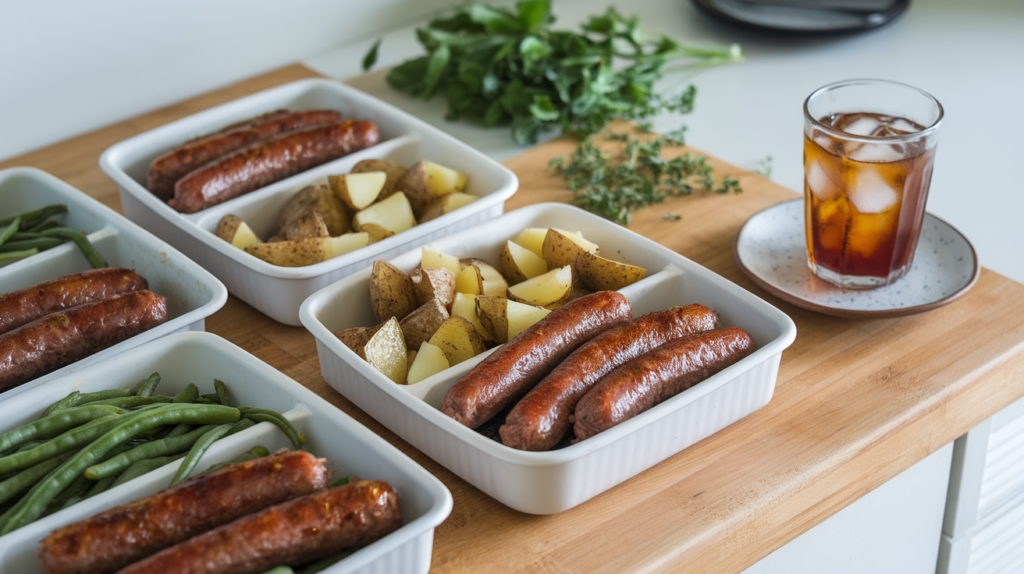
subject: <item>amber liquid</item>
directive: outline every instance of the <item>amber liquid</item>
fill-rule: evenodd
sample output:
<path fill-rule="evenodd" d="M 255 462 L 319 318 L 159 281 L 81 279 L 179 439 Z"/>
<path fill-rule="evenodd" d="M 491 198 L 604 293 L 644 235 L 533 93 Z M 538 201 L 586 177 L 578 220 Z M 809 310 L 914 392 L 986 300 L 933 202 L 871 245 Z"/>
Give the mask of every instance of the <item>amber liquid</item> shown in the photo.
<path fill-rule="evenodd" d="M 817 131 L 812 139 L 805 135 L 805 221 L 810 264 L 822 276 L 861 277 L 866 279 L 846 286 L 877 286 L 896 280 L 909 270 L 920 232 L 932 170 L 935 148 L 925 151 L 923 141 L 907 143 L 887 143 L 882 139 L 868 143 L 844 141 Z M 918 132 L 925 128 L 906 119 L 865 113 L 846 113 L 820 119 L 822 123 L 854 135 L 884 138 Z"/>

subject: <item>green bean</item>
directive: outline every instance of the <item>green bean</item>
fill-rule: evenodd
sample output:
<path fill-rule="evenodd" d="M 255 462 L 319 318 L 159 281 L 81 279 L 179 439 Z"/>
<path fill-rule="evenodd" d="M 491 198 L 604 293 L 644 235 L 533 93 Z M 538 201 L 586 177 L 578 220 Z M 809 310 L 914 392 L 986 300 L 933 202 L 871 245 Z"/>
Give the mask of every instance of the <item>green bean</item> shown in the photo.
<path fill-rule="evenodd" d="M 161 379 L 160 374 L 154 371 L 146 380 L 142 381 L 136 394 L 136 396 L 143 397 L 150 397 L 154 392 Z"/>
<path fill-rule="evenodd" d="M 278 566 L 262 573 L 263 574 L 295 574 L 295 571 L 291 567 L 285 566 Z"/>
<path fill-rule="evenodd" d="M 4 264 L 9 263 L 32 256 L 39 253 L 39 249 L 35 248 L 19 250 L 13 250 L 7 251 L 7 246 L 2 246 L 0 249 L 0 264 Z"/>
<path fill-rule="evenodd" d="M 135 408 L 148 405 L 173 403 L 173 397 L 158 395 L 154 395 L 148 397 L 130 396 L 107 399 L 92 402 L 92 404 L 115 406 L 120 408 L 127 409 Z"/>
<path fill-rule="evenodd" d="M 71 393 L 47 407 L 43 412 L 39 418 L 43 418 L 55 412 L 76 406 L 81 399 L 81 393 L 78 391 L 72 391 Z"/>
<path fill-rule="evenodd" d="M 132 390 L 128 387 L 123 387 L 119 388 L 111 389 L 88 393 L 83 393 L 80 395 L 81 399 L 79 402 L 80 405 L 96 403 L 99 401 L 107 400 L 116 398 L 129 397 L 132 395 Z"/>
<path fill-rule="evenodd" d="M 248 418 L 256 422 L 270 422 L 279 428 L 289 439 L 292 443 L 295 449 L 299 449 L 304 442 L 304 438 L 298 431 L 290 421 L 277 412 L 267 409 L 263 409 L 243 406 L 238 408 L 244 418 Z"/>
<path fill-rule="evenodd" d="M 99 405 L 89 405 L 67 409 L 30 423 L 18 427 L 0 435 L 0 451 L 5 451 L 40 438 L 51 438 L 95 419 L 112 415 L 123 414 L 123 410 L 115 407 Z"/>
<path fill-rule="evenodd" d="M 0 483 L 0 503 L 6 502 L 27 491 L 31 488 L 41 479 L 70 457 L 70 453 L 47 460 L 20 472 Z"/>
<path fill-rule="evenodd" d="M 46 511 L 46 514 L 51 514 L 75 503 L 94 485 L 92 481 L 83 476 L 78 476 L 51 502 Z"/>
<path fill-rule="evenodd" d="M 84 446 L 100 437 L 113 428 L 121 421 L 132 413 L 127 415 L 112 415 L 96 419 L 65 432 L 30 450 L 15 453 L 0 458 L 0 473 L 27 468 L 45 460 Z"/>
<path fill-rule="evenodd" d="M 151 471 L 184 457 L 186 453 L 179 453 L 177 454 L 141 460 L 135 463 L 121 474 L 114 482 L 112 487 L 116 487 Z"/>
<path fill-rule="evenodd" d="M 55 228 L 62 227 L 61 224 L 55 221 L 48 221 L 44 219 L 40 219 L 37 223 L 29 226 L 25 226 L 25 231 L 32 232 L 39 232 Z"/>
<path fill-rule="evenodd" d="M 339 553 L 304 566 L 297 571 L 296 574 L 316 574 L 326 569 L 352 554 L 358 550 L 357 548 L 343 550 Z"/>
<path fill-rule="evenodd" d="M 329 483 L 329 488 L 333 488 L 346 485 L 350 483 L 351 475 L 345 475 L 347 476 L 340 477 L 335 479 Z"/>
<path fill-rule="evenodd" d="M 196 398 L 194 402 L 196 404 L 201 404 L 220 405 L 219 400 L 212 399 L 205 397 L 201 396 Z"/>
<path fill-rule="evenodd" d="M 198 464 L 200 460 L 212 444 L 227 434 L 231 429 L 232 425 L 224 424 L 216 427 L 208 431 L 194 443 L 185 458 L 169 485 L 173 486 L 188 477 Z"/>
<path fill-rule="evenodd" d="M 199 427 L 199 428 L 184 435 L 157 440 L 141 444 L 102 463 L 89 467 L 84 471 L 84 475 L 93 480 L 99 480 L 122 472 L 135 463 L 141 460 L 185 452 L 207 432 L 217 427 L 210 425 Z"/>
<path fill-rule="evenodd" d="M 82 232 L 75 230 L 60 228 L 43 231 L 42 234 L 46 237 L 51 237 L 69 240 L 75 243 L 92 267 L 95 269 L 107 267 L 107 264 L 103 258 Z"/>
<path fill-rule="evenodd" d="M 225 436 L 230 436 L 237 433 L 252 427 L 257 423 L 249 419 L 240 419 L 230 430 Z"/>
<path fill-rule="evenodd" d="M 96 481 L 90 490 L 85 493 L 82 500 L 90 498 L 102 493 L 111 488 L 118 477 L 116 476 L 110 476 Z"/>
<path fill-rule="evenodd" d="M 57 247 L 65 242 L 57 238 L 45 237 L 45 238 L 26 240 L 10 240 L 0 247 L 0 251 L 5 252 L 14 252 L 35 249 L 41 251 Z"/>
<path fill-rule="evenodd" d="M 23 497 L 4 512 L 0 517 L 0 529 L 4 529 L 9 522 L 10 518 L 20 511 L 27 503 L 27 497 Z"/>
<path fill-rule="evenodd" d="M 16 216 L 12 222 L 5 228 L 0 231 L 0 245 L 2 245 L 14 235 L 18 230 L 21 223 L 21 218 Z"/>
<path fill-rule="evenodd" d="M 262 446 L 257 446 L 242 455 L 232 460 L 216 464 L 210 467 L 201 474 L 208 474 L 227 466 L 270 455 L 269 454 L 269 450 Z"/>
<path fill-rule="evenodd" d="M 162 438 L 172 438 L 180 436 L 189 433 L 193 429 L 193 425 L 183 424 L 176 425 L 166 436 Z"/>
<path fill-rule="evenodd" d="M 220 404 L 230 406 L 230 401 L 229 399 L 227 386 L 222 381 L 218 379 L 214 379 L 214 387 L 219 400 Z"/>
<path fill-rule="evenodd" d="M 200 398 L 204 398 L 212 401 L 216 401 L 218 405 L 219 404 L 220 404 L 219 400 L 219 396 L 215 393 L 207 393 L 209 394 L 204 394 L 200 395 Z"/>
<path fill-rule="evenodd" d="M 194 384 L 190 383 L 185 388 L 174 396 L 173 403 L 193 403 L 199 396 L 198 388 Z"/>
<path fill-rule="evenodd" d="M 181 423 L 204 424 L 214 424 L 233 423 L 239 420 L 240 414 L 238 409 L 217 405 L 170 404 L 154 410 L 131 413 L 118 417 L 119 424 L 73 456 L 56 469 L 51 476 L 37 484 L 25 497 L 29 502 L 12 516 L 0 532 L 1 536 L 38 519 L 55 497 L 86 469 L 99 461 L 114 448 L 143 433 L 165 425 Z"/>
<path fill-rule="evenodd" d="M 26 212 L 0 220 L 0 225 L 6 225 L 12 222 L 16 218 L 20 218 L 23 222 L 28 222 L 41 219 L 47 219 L 53 216 L 67 211 L 67 206 L 63 204 L 51 204 L 33 211 Z"/>

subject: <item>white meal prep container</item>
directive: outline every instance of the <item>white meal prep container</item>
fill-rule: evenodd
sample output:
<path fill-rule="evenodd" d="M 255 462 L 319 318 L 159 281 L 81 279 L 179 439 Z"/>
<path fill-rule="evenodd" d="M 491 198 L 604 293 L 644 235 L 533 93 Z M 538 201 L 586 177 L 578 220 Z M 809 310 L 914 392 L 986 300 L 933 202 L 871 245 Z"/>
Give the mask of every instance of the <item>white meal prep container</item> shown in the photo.
<path fill-rule="evenodd" d="M 519 182 L 511 171 L 469 146 L 401 110 L 334 80 L 314 79 L 289 83 L 206 110 L 118 143 L 106 150 L 100 158 L 100 167 L 118 184 L 126 215 L 176 247 L 221 279 L 230 292 L 275 320 L 290 325 L 299 325 L 298 310 L 303 300 L 312 293 L 371 264 L 373 260 L 393 257 L 432 240 L 500 216 L 505 202 L 516 190 Z M 293 268 L 274 266 L 228 244 L 214 235 L 218 221 L 226 214 L 237 214 L 265 239 L 275 231 L 280 212 L 289 199 L 303 187 L 325 179 L 327 175 L 346 173 L 360 160 L 388 159 L 409 167 L 420 160 L 431 160 L 468 175 L 465 192 L 482 197 L 466 206 L 371 245 L 315 265 Z M 147 165 L 156 157 L 198 135 L 208 133 L 235 122 L 278 108 L 296 109 L 339 109 L 345 117 L 373 120 L 379 129 L 381 143 L 194 214 L 179 213 L 145 189 Z"/>
<path fill-rule="evenodd" d="M 228 341 L 208 333 L 182 333 L 156 341 L 114 359 L 47 382 L 43 386 L 0 404 L 1 432 L 36 419 L 48 404 L 74 390 L 89 392 L 134 385 L 156 371 L 162 376 L 156 394 L 172 395 L 194 382 L 202 393 L 212 393 L 214 377 L 227 383 L 232 404 L 272 409 L 285 415 L 307 438 L 303 449 L 327 460 L 327 466 L 339 476 L 351 475 L 390 482 L 399 497 L 403 525 L 391 534 L 363 548 L 325 571 L 332 573 L 426 573 L 430 566 L 434 528 L 444 521 L 452 509 L 452 496 L 440 481 L 394 447 L 308 389 Z M 181 464 L 178 460 L 42 519 L 0 538 L 0 572 L 31 574 L 41 572 L 37 556 L 39 542 L 57 528 L 165 489 Z M 272 423 L 262 423 L 212 444 L 192 476 L 215 464 L 236 458 L 259 444 L 273 452 L 292 445 Z"/>
<path fill-rule="evenodd" d="M 678 254 L 627 229 L 565 204 L 539 204 L 512 211 L 493 221 L 430 243 L 432 248 L 461 257 L 479 257 L 497 266 L 502 245 L 526 227 L 555 227 L 582 232 L 583 236 L 597 243 L 605 256 L 649 269 L 647 278 L 620 291 L 632 302 L 634 316 L 679 305 L 699 303 L 719 311 L 723 326 L 740 326 L 752 336 L 758 348 L 752 355 L 654 408 L 603 433 L 560 450 L 532 453 L 504 446 L 456 422 L 438 410 L 448 389 L 463 375 L 490 353 L 484 353 L 411 386 L 396 385 L 359 357 L 332 334 L 344 328 L 374 324 L 369 301 L 369 268 L 318 292 L 305 301 L 300 312 L 303 324 L 316 336 L 322 373 L 328 383 L 373 417 L 419 449 L 495 499 L 521 512 L 550 515 L 576 506 L 761 408 L 771 400 L 783 350 L 795 340 L 796 327 L 788 316 L 746 290 Z M 421 252 L 418 248 L 390 261 L 408 273 L 420 263 Z"/>
<path fill-rule="evenodd" d="M 68 212 L 55 218 L 65 226 L 82 231 L 109 265 L 133 269 L 147 280 L 150 290 L 167 298 L 168 320 L 163 324 L 67 366 L 0 394 L 0 400 L 22 393 L 44 381 L 93 363 L 100 362 L 141 344 L 175 332 L 204 329 L 204 320 L 223 306 L 227 299 L 227 289 L 217 278 L 166 243 L 153 236 L 121 215 L 63 181 L 38 169 L 18 167 L 0 171 L 0 217 L 31 211 L 50 204 L 61 203 L 68 205 Z M 73 243 L 69 242 L 24 259 L 0 267 L 0 295 L 25 288 L 40 282 L 91 269 L 90 264 Z"/>

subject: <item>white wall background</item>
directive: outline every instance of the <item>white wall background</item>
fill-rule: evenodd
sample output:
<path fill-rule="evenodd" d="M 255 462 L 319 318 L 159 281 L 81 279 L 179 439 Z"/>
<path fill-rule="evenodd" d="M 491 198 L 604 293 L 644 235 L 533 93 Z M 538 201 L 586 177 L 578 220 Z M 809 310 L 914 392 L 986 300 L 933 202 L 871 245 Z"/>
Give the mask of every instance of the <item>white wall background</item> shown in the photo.
<path fill-rule="evenodd" d="M 0 159 L 11 157 L 211 90 L 269 70 L 421 20 L 457 0 L 298 0 L 285 3 L 266 0 L 177 0 L 170 2 L 123 0 L 5 0 L 0 3 Z"/>

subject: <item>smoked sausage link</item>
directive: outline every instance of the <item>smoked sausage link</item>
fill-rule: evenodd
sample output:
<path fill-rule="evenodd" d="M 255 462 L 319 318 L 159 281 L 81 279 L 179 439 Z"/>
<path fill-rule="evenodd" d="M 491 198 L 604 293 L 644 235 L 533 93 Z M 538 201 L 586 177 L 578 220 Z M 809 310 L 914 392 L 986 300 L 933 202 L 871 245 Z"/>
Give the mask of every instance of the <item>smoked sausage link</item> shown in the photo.
<path fill-rule="evenodd" d="M 81 273 L 71 274 L 33 285 L 24 289 L 0 295 L 0 335 L 38 319 L 48 314 L 119 294 L 149 288 L 146 280 L 132 270 L 116 267 L 89 270 Z"/>
<path fill-rule="evenodd" d="M 613 369 L 654 349 L 671 340 L 718 327 L 718 316 L 715 311 L 702 305 L 690 305 L 646 314 L 626 324 L 608 329 L 584 344 L 565 359 L 514 407 L 499 430 L 502 444 L 524 450 L 541 451 L 551 449 L 564 437 L 571 427 L 571 417 L 578 401 L 598 380 Z"/>
<path fill-rule="evenodd" d="M 93 354 L 159 325 L 167 319 L 166 298 L 146 290 L 141 290 L 114 296 L 50 314 L 0 336 L 0 392 L 5 391 Z"/>
<path fill-rule="evenodd" d="M 195 170 L 176 182 L 170 206 L 182 213 L 194 213 L 354 152 L 378 144 L 379 135 L 376 125 L 368 121 L 344 120 L 338 122 L 285 133 L 272 139 L 259 142 L 220 158 Z"/>
<path fill-rule="evenodd" d="M 278 566 L 295 566 L 328 557 L 345 549 L 367 545 L 397 529 L 402 524 L 397 495 L 386 482 L 365 480 L 311 494 L 244 517 L 166 549 L 122 570 L 118 574 L 257 574 Z"/>
<path fill-rule="evenodd" d="M 576 405 L 574 430 L 578 440 L 584 440 L 639 414 L 676 395 L 742 359 L 754 351 L 755 345 L 750 336 L 742 329 L 732 327 L 689 336 L 669 342 L 619 367 L 603 377 Z"/>
<path fill-rule="evenodd" d="M 326 488 L 330 474 L 323 461 L 304 451 L 286 451 L 229 466 L 189 479 L 149 497 L 135 501 L 57 530 L 42 541 L 39 548 L 39 560 L 45 574 L 107 574 L 218 526 L 272 506 Z M 160 563 L 147 574 L 168 571 Z"/>
<path fill-rule="evenodd" d="M 188 142 L 154 159 L 147 170 L 147 189 L 165 201 L 173 196 L 175 183 L 190 172 L 220 157 L 249 145 L 290 131 L 338 121 L 341 114 L 334 110 L 312 110 L 292 112 L 285 110 L 278 110 L 247 121 L 229 126 L 215 133 Z"/>
<path fill-rule="evenodd" d="M 581 345 L 603 331 L 629 319 L 631 315 L 631 307 L 626 297 L 615 291 L 600 291 L 572 301 L 555 310 L 505 344 L 460 378 L 446 394 L 441 411 L 470 428 L 476 428 L 491 418 L 503 408 L 524 395 L 568 355 Z"/>

